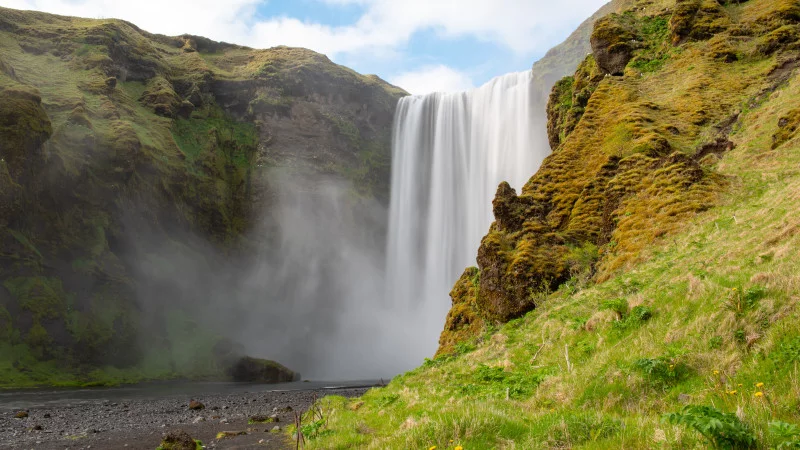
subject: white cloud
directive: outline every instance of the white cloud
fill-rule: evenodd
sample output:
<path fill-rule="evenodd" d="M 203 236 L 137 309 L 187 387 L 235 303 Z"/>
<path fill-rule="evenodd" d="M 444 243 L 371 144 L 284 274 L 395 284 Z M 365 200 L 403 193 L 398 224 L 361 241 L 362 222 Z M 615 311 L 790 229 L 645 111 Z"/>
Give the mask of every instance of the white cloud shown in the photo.
<path fill-rule="evenodd" d="M 257 10 L 269 0 L 138 0 L 133 2 L 113 0 L 0 0 L 0 6 L 44 11 L 58 14 L 94 18 L 118 18 L 127 20 L 150 32 L 174 35 L 188 33 L 259 48 L 284 45 L 308 48 L 326 54 L 334 60 L 345 60 L 354 63 L 374 58 L 390 61 L 402 58 L 411 39 L 416 33 L 428 31 L 443 39 L 472 37 L 512 51 L 518 58 L 531 60 L 562 38 L 564 33 L 599 8 L 607 0 L 429 0 L 315 0 L 333 7 L 340 5 L 358 5 L 363 13 L 352 23 L 340 27 L 300 20 L 292 17 L 260 17 Z M 392 81 L 412 92 L 450 91 L 471 87 L 473 82 L 463 73 L 442 65 L 432 65 L 393 77 Z"/>
<path fill-rule="evenodd" d="M 443 65 L 424 67 L 418 70 L 404 73 L 390 79 L 391 83 L 403 88 L 410 93 L 419 95 L 434 92 L 453 92 L 466 90 L 474 87 L 472 80 L 464 73 Z"/>
<path fill-rule="evenodd" d="M 38 10 L 56 14 L 92 18 L 117 18 L 127 20 L 150 32 L 172 35 L 187 33 L 207 36 L 217 40 L 245 43 L 249 37 L 249 31 L 258 6 L 264 0 L 228 0 L 224 2 L 213 0 L 169 0 L 165 1 L 147 0 L 128 1 L 106 0 L 0 0 L 0 5 L 21 9 Z"/>
<path fill-rule="evenodd" d="M 527 53 L 540 48 L 568 25 L 574 25 L 600 7 L 606 0 L 463 0 L 317 0 L 332 5 L 358 4 L 365 10 L 357 21 L 345 26 L 333 27 L 318 23 L 305 22 L 289 17 L 273 17 L 258 21 L 256 11 L 259 5 L 266 4 L 268 0 L 202 0 L 198 1 L 178 0 L 166 1 L 142 0 L 127 2 L 112 0 L 0 0 L 0 4 L 14 8 L 40 10 L 60 14 L 87 17 L 113 17 L 128 20 L 149 31 L 172 35 L 191 33 L 257 47 L 280 45 L 302 46 L 334 56 L 341 53 L 391 51 L 406 44 L 412 35 L 422 30 L 433 30 L 442 37 L 456 37 L 471 36 L 506 47 L 518 53 Z"/>

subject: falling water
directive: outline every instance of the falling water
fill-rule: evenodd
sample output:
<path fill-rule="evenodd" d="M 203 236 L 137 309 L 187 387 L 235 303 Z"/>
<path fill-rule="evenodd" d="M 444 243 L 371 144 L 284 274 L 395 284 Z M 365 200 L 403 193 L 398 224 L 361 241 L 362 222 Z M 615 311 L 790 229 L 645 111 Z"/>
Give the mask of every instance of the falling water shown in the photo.
<path fill-rule="evenodd" d="M 498 77 L 479 88 L 460 93 L 441 93 L 403 98 L 398 105 L 393 133 L 393 164 L 388 251 L 388 296 L 392 306 L 415 318 L 409 331 L 420 351 L 419 358 L 433 354 L 450 304 L 448 293 L 465 268 L 474 265 L 479 243 L 493 220 L 491 203 L 498 184 L 506 180 L 519 191 L 550 151 L 545 131 L 545 90 L 527 71 Z"/>

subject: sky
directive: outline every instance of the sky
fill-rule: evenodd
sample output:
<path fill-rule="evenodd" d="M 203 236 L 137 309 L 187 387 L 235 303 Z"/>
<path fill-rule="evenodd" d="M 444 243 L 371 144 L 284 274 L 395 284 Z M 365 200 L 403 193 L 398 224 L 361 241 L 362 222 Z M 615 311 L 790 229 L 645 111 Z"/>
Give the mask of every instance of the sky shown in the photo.
<path fill-rule="evenodd" d="M 550 48 L 564 40 L 576 27 L 604 4 L 606 0 L 245 0 L 144 0 L 130 1 L 108 0 L 0 0 L 0 6 L 92 18 L 119 18 L 129 21 L 150 32 L 170 35 L 193 34 L 256 48 L 267 48 L 279 45 L 304 47 L 326 54 L 331 60 L 365 74 L 375 74 L 413 94 L 460 91 L 481 85 L 496 76 L 511 72 L 526 70 Z"/>

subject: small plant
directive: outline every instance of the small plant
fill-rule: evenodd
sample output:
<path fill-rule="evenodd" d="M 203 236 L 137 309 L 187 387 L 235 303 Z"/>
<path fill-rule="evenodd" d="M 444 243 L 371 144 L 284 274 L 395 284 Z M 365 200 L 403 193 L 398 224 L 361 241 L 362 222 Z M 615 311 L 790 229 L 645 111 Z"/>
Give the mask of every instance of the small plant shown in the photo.
<path fill-rule="evenodd" d="M 476 345 L 474 343 L 470 342 L 460 342 L 455 345 L 455 353 L 459 355 L 472 352 L 476 349 Z"/>
<path fill-rule="evenodd" d="M 630 310 L 630 312 L 620 320 L 615 321 L 613 324 L 614 329 L 620 332 L 632 329 L 637 327 L 651 319 L 653 314 L 652 310 L 649 306 L 643 305 L 638 305 Z"/>
<path fill-rule="evenodd" d="M 740 316 L 756 306 L 760 300 L 766 296 L 767 292 L 765 288 L 761 286 L 755 285 L 746 289 L 734 288 L 730 289 L 726 298 L 723 302 L 724 308 L 732 312 L 738 316 Z"/>
<path fill-rule="evenodd" d="M 296 448 L 300 448 L 301 442 L 305 448 L 305 439 L 311 440 L 327 436 L 333 433 L 333 430 L 327 428 L 328 420 L 323 414 L 322 409 L 318 400 L 315 395 L 314 401 L 309 409 L 305 414 L 299 415 L 295 412 L 295 422 L 294 426 L 295 432 Z M 308 419 L 308 423 L 304 424 L 302 423 Z"/>
<path fill-rule="evenodd" d="M 571 279 L 574 280 L 576 287 L 582 287 L 589 283 L 596 273 L 595 267 L 600 255 L 598 247 L 591 243 L 587 242 L 580 246 L 576 246 L 570 247 L 570 251 L 567 257 Z"/>
<path fill-rule="evenodd" d="M 648 306 L 644 305 L 640 305 L 633 308 L 630 313 L 629 318 L 630 319 L 637 322 L 644 322 L 649 320 L 652 316 L 652 309 Z"/>
<path fill-rule="evenodd" d="M 701 434 L 710 444 L 715 449 L 731 450 L 738 449 L 750 449 L 756 445 L 756 438 L 752 431 L 743 423 L 739 419 L 735 414 L 723 412 L 711 406 L 697 405 L 688 405 L 680 412 L 667 414 L 662 418 L 669 423 L 683 425 Z"/>
<path fill-rule="evenodd" d="M 381 408 L 384 408 L 396 402 L 399 398 L 399 394 L 384 394 L 379 397 L 376 401 L 376 405 Z"/>
<path fill-rule="evenodd" d="M 627 300 L 624 298 L 615 298 L 617 299 L 606 300 L 600 303 L 600 310 L 610 310 L 616 313 L 618 320 L 622 320 L 627 317 L 629 310 L 629 306 Z"/>
<path fill-rule="evenodd" d="M 553 426 L 550 430 L 549 446 L 555 448 L 568 448 L 579 445 L 586 442 L 594 442 L 612 437 L 620 432 L 621 426 L 620 421 L 593 414 L 569 414 L 560 421 L 557 425 Z"/>
<path fill-rule="evenodd" d="M 778 347 L 770 355 L 771 359 L 778 363 L 783 364 L 787 366 L 796 363 L 800 363 L 800 336 L 796 336 L 792 338 L 783 340 Z"/>
<path fill-rule="evenodd" d="M 723 344 L 723 338 L 720 336 L 714 336 L 709 339 L 709 349 L 713 350 L 721 348 Z"/>
<path fill-rule="evenodd" d="M 652 385 L 664 388 L 668 387 L 687 378 L 691 372 L 690 368 L 685 364 L 677 360 L 677 357 L 663 356 L 658 358 L 641 358 L 633 362 L 633 368 L 641 373 L 650 381 Z"/>
<path fill-rule="evenodd" d="M 771 433 L 778 442 L 777 446 L 775 447 L 777 450 L 788 449 L 800 449 L 800 428 L 796 425 L 778 421 L 774 421 L 769 424 L 769 429 Z"/>

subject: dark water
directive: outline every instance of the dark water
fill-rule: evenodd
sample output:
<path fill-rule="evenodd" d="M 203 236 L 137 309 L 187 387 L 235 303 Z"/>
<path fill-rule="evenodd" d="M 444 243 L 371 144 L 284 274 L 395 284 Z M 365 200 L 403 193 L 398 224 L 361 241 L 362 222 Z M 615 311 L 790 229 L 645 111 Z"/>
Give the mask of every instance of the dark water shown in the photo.
<path fill-rule="evenodd" d="M 237 383 L 227 382 L 168 382 L 148 383 L 112 388 L 86 388 L 58 389 L 50 388 L 19 390 L 0 390 L 0 412 L 45 408 L 54 408 L 102 402 L 119 403 L 136 400 L 165 399 L 173 397 L 202 399 L 203 396 L 214 396 L 238 394 L 283 391 L 294 391 L 375 386 L 381 384 L 382 380 L 357 380 L 340 382 L 321 382 L 317 381 L 270 384 Z"/>

